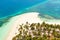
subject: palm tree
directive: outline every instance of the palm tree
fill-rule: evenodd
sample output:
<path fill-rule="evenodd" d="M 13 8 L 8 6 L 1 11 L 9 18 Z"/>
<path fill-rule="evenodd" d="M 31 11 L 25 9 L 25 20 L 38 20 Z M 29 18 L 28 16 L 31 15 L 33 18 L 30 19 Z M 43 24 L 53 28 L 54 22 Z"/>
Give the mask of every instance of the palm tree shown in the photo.
<path fill-rule="evenodd" d="M 24 25 L 24 26 L 27 30 L 29 26 L 28 25 Z"/>
<path fill-rule="evenodd" d="M 29 26 L 32 27 L 33 27 L 37 24 L 35 23 L 33 23 Z"/>
<path fill-rule="evenodd" d="M 41 26 L 45 26 L 46 23 L 44 22 L 42 22 Z"/>
<path fill-rule="evenodd" d="M 40 23 L 37 23 L 36 26 L 37 30 L 40 26 Z"/>
<path fill-rule="evenodd" d="M 19 34 L 12 38 L 12 40 L 16 40 L 17 38 L 18 40 L 60 40 L 60 33 L 56 31 L 55 31 L 58 28 L 60 30 L 60 25 L 56 25 L 56 24 L 54 25 L 53 24 L 47 24 L 44 22 L 41 25 L 40 23 L 33 23 L 29 25 L 29 23 L 27 21 L 25 25 L 23 24 L 22 25 L 19 25 L 21 27 L 18 30 L 19 31 Z M 32 33 L 34 36 L 33 38 L 31 34 L 27 35 L 27 33 L 30 33 L 28 32 L 29 31 L 29 27 L 31 28 L 30 30 L 31 30 Z M 52 34 L 52 36 L 46 35 L 46 33 L 45 32 L 48 31 L 48 34 L 50 33 Z M 21 35 L 23 32 L 24 36 Z M 54 37 L 54 39 L 52 39 L 52 36 Z M 24 30 L 27 29 L 27 31 Z M 54 31 L 51 33 L 51 31 Z M 43 29 L 43 31 L 41 29 Z M 43 36 L 41 37 L 41 35 Z M 49 39 L 48 36 L 49 36 Z M 36 28 L 36 30 L 35 29 Z M 50 37 L 51 37 L 51 38 Z M 47 39 L 48 38 L 48 39 Z"/>

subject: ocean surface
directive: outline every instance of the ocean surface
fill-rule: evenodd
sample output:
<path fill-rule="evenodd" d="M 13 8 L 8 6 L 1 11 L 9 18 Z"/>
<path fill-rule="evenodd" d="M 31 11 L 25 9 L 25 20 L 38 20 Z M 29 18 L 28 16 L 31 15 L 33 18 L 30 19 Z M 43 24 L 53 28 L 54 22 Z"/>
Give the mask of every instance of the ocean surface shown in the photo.
<path fill-rule="evenodd" d="M 10 21 L 8 20 L 12 17 L 17 15 L 17 14 L 21 15 L 19 14 L 23 14 L 23 12 L 25 9 L 35 5 L 43 2 L 47 0 L 0 0 L 0 40 L 5 40 L 5 39 L 9 32 L 10 28 L 9 25 L 8 27 L 6 23 Z M 8 31 L 7 32 L 7 30 L 8 30 Z"/>
<path fill-rule="evenodd" d="M 30 7 L 37 4 L 38 3 L 40 3 L 46 0 L 0 0 L 0 18 L 3 17 L 14 14 L 23 10 L 28 7 Z"/>
<path fill-rule="evenodd" d="M 24 13 L 22 13 L 24 9 L 25 11 L 25 9 L 35 5 L 38 4 L 42 3 L 43 2 L 47 0 L 0 0 L 0 26 L 4 25 L 2 24 L 9 21 L 6 21 L 13 16 L 18 14 L 20 14 L 18 15 L 22 14 Z"/>
<path fill-rule="evenodd" d="M 3 23 L 7 22 L 7 21 L 11 16 L 12 15 L 13 16 L 19 14 L 19 15 L 22 14 L 24 14 L 20 12 L 24 10 L 25 10 L 25 9 L 35 5 L 43 2 L 47 0 L 0 0 L 0 25 L 1 27 Z"/>
<path fill-rule="evenodd" d="M 23 14 L 27 12 L 38 12 L 40 14 L 38 16 L 42 17 L 40 18 L 51 19 L 55 19 L 60 20 L 60 0 L 0 0 L 0 40 L 4 40 L 4 39 L 6 36 L 8 32 L 7 30 L 9 30 L 11 28 L 9 27 L 4 26 L 8 24 L 5 23 L 9 22 L 9 19 L 14 16 Z"/>

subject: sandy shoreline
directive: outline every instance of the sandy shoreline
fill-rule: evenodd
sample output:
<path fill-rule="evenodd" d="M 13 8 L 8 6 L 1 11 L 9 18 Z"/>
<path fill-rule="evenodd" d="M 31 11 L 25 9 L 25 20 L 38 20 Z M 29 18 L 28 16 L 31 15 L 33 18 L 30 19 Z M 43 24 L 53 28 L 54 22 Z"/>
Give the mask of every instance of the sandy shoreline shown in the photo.
<path fill-rule="evenodd" d="M 25 24 L 26 22 L 33 23 L 37 23 L 42 21 L 38 18 L 38 13 L 34 12 L 30 12 L 32 13 L 27 13 L 20 15 L 14 17 L 10 19 L 10 23 L 9 21 L 10 25 L 8 25 L 12 27 L 7 37 L 6 36 L 6 40 L 12 40 L 12 36 L 13 38 L 16 34 L 17 36 L 19 25 L 20 24 L 24 23 Z"/>

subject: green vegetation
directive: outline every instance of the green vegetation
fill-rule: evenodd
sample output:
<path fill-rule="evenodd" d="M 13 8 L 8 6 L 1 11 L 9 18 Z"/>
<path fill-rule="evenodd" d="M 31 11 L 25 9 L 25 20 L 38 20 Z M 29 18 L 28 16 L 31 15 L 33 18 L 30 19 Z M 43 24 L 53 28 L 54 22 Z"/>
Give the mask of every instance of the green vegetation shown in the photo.
<path fill-rule="evenodd" d="M 38 23 L 35 23 L 29 24 L 27 21 L 26 24 L 20 25 L 19 24 L 20 28 L 18 29 L 19 33 L 19 34 L 12 38 L 12 40 L 60 40 L 60 25 L 52 24 L 46 24 L 44 21 L 42 24 Z"/>

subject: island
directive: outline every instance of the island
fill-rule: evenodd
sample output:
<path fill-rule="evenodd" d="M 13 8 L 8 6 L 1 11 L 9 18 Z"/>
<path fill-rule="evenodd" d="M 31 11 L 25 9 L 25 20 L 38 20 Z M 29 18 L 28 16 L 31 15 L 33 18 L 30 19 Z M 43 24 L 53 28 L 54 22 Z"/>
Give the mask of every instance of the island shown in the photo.
<path fill-rule="evenodd" d="M 19 34 L 13 37 L 12 40 L 60 40 L 60 25 L 54 24 L 48 24 L 44 22 L 40 23 L 31 23 L 31 24 L 27 22 L 25 23 L 27 24 L 22 24 L 18 26 L 20 26 L 19 30 L 18 28 Z"/>

